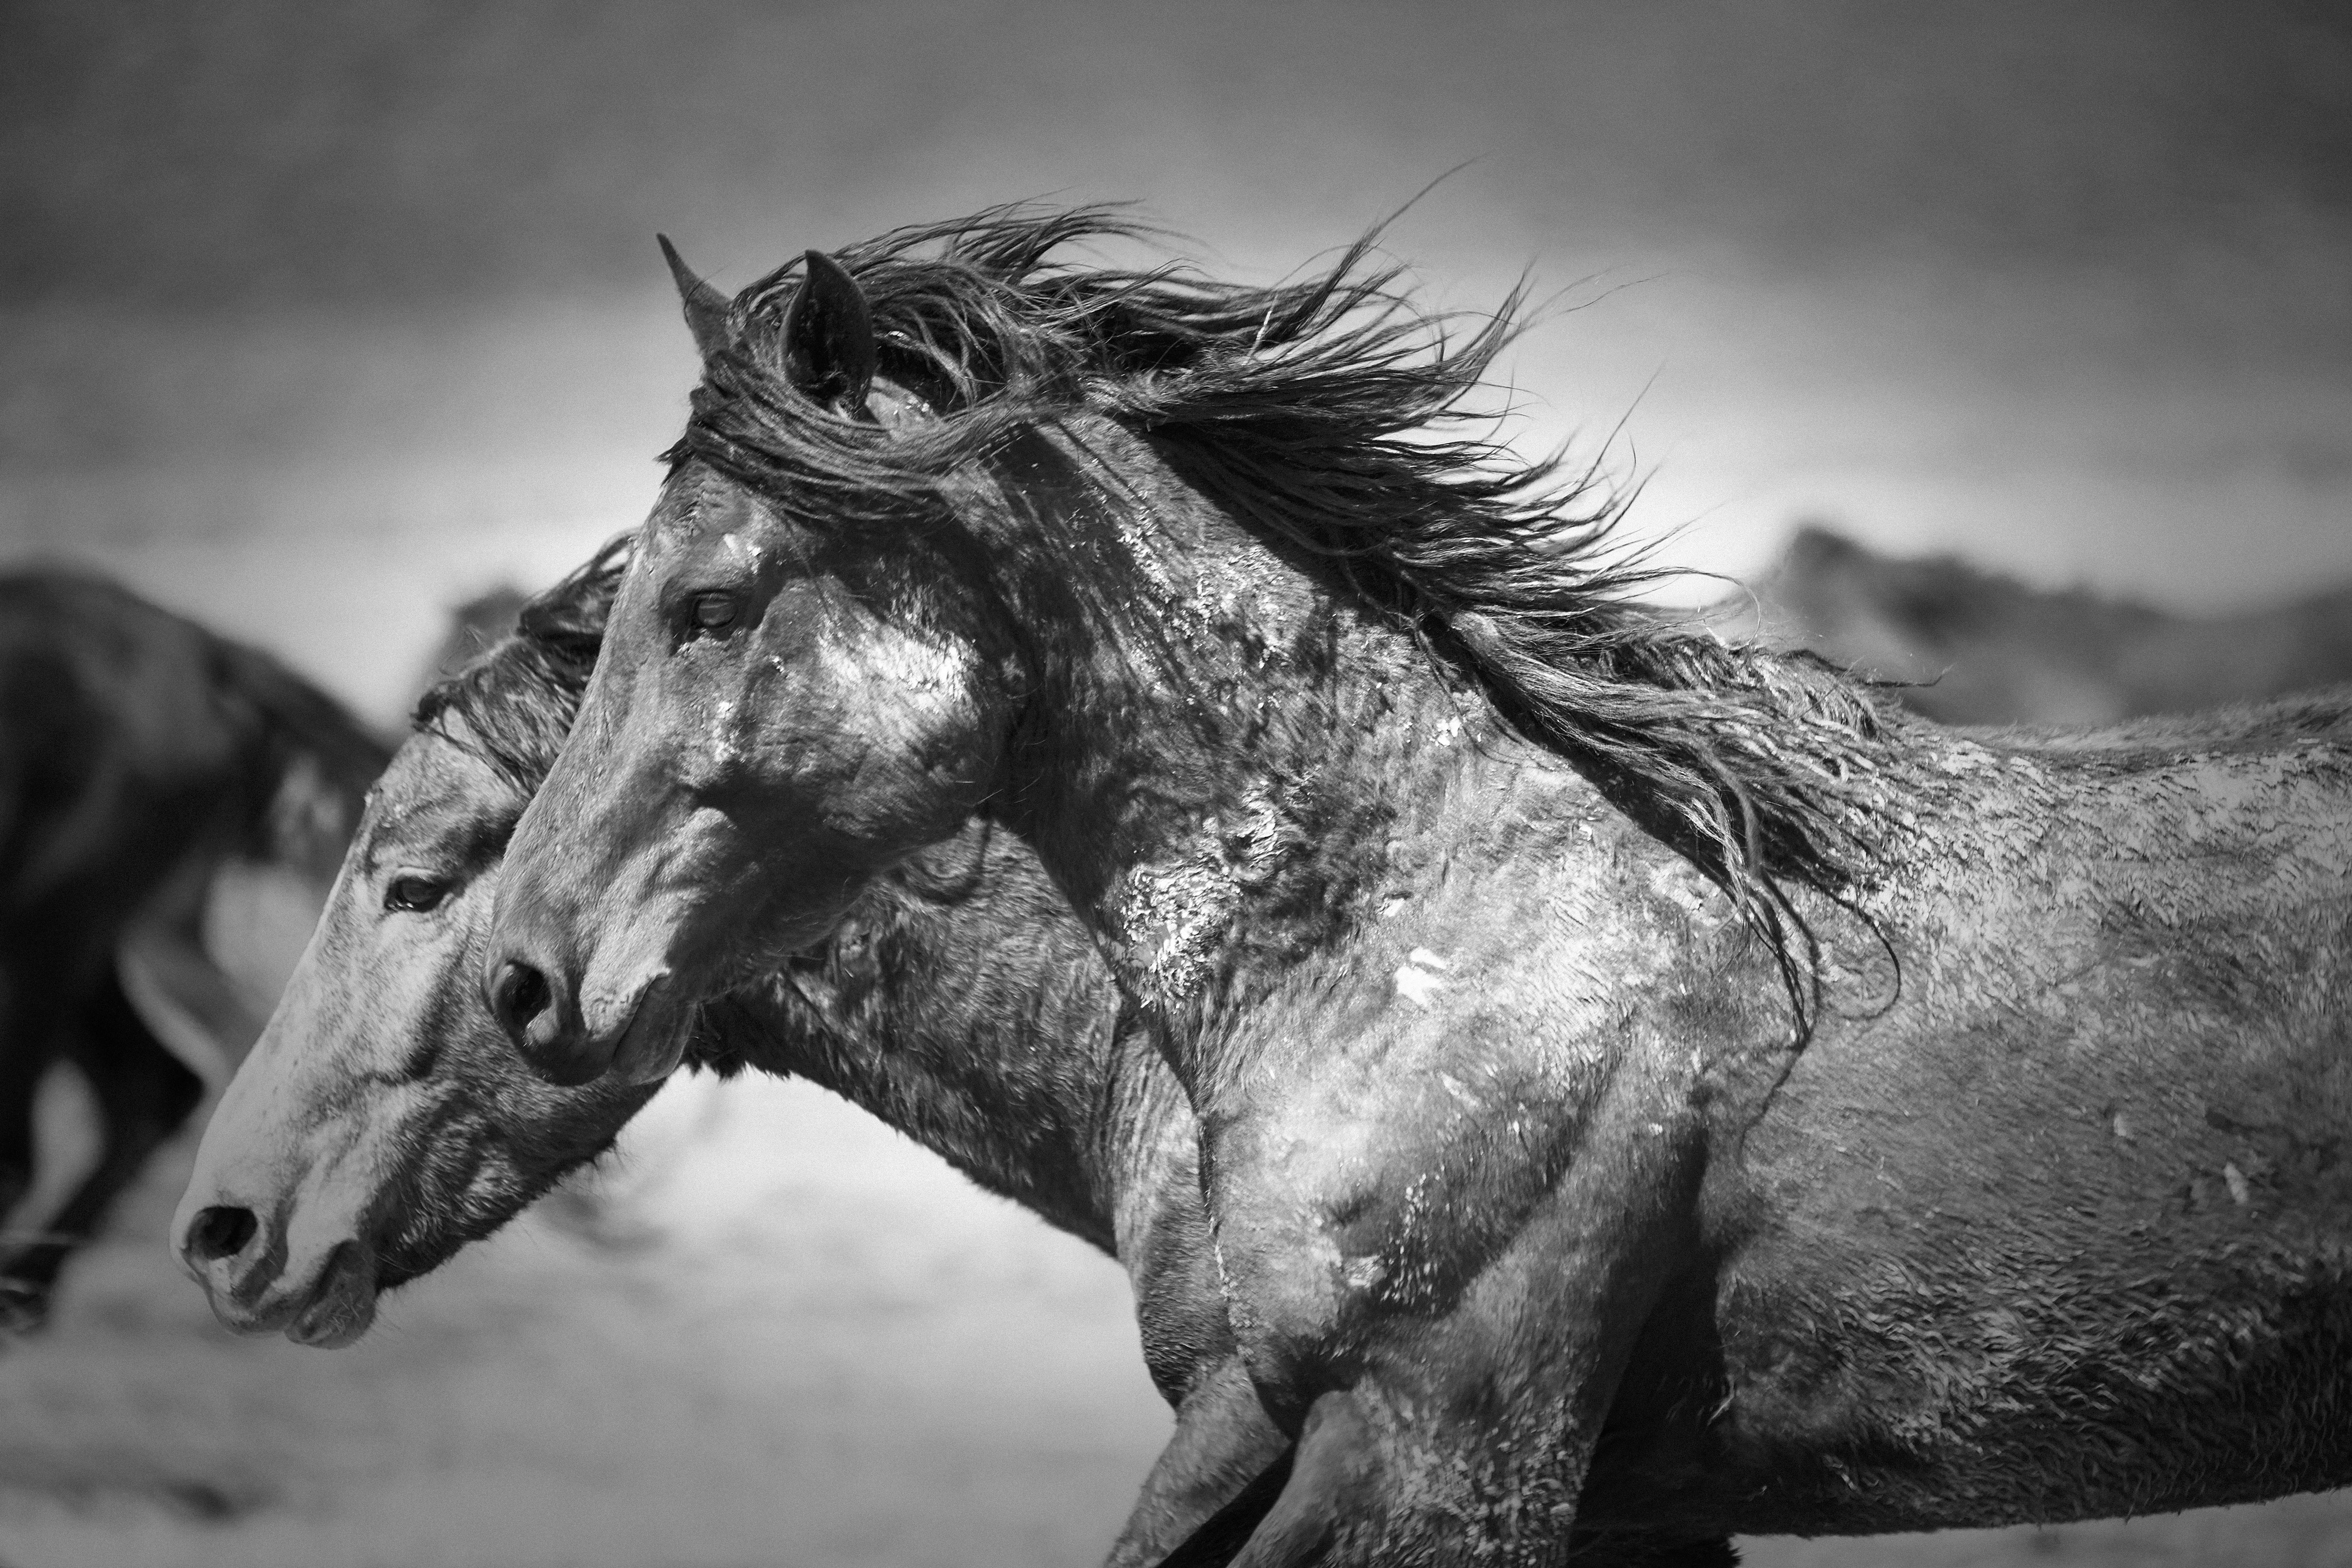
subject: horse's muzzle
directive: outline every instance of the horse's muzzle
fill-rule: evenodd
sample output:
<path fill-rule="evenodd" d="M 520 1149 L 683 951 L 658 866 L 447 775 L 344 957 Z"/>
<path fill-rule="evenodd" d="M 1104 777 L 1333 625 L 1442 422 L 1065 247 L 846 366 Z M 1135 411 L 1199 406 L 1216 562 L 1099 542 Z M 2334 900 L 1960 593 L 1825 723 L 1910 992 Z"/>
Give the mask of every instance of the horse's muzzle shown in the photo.
<path fill-rule="evenodd" d="M 243 1334 L 282 1331 L 298 1342 L 329 1348 L 348 1344 L 363 1334 L 373 1321 L 377 1291 L 372 1250 L 358 1239 L 346 1239 L 331 1247 L 319 1266 L 289 1282 L 288 1245 L 248 1207 L 223 1202 L 185 1212 L 175 1221 L 173 1247 L 184 1268 L 203 1286 L 217 1320 Z"/>

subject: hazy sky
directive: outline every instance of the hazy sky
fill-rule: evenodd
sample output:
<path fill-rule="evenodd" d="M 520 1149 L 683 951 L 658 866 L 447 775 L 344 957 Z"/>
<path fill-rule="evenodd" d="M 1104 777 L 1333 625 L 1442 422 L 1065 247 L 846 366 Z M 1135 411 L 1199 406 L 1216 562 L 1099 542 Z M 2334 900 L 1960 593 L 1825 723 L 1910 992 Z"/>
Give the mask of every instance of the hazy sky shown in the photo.
<path fill-rule="evenodd" d="M 205 4 L 10 3 L 0 99 L 0 546 L 95 553 L 138 575 L 221 570 L 251 538 L 277 563 L 317 555 L 305 595 L 332 583 L 332 542 L 427 541 L 450 593 L 497 573 L 552 568 L 641 511 L 692 371 L 649 237 L 664 229 L 720 282 L 738 286 L 797 250 L 1017 196 L 1139 197 L 1219 269 L 1265 278 L 1343 241 L 1451 165 L 1471 162 L 1396 224 L 1391 243 L 1448 303 L 1491 302 L 1525 267 L 1579 305 L 1530 337 L 1512 369 L 1531 406 L 1530 443 L 1622 427 L 1617 461 L 1654 476 L 1637 522 L 1682 533 L 1679 558 L 1739 571 L 1761 563 L 1798 515 L 1823 515 L 1892 548 L 1962 548 L 2047 581 L 2084 580 L 2194 605 L 2242 601 L 2352 572 L 2352 24 L 2335 4 L 2030 4 L 998 5 Z M 230 581 L 200 593 L 251 623 Z"/>
<path fill-rule="evenodd" d="M 1895 263 L 1948 271 L 2092 272 L 2189 310 L 2189 330 L 2301 319 L 2342 350 L 2351 313 L 2338 281 L 2345 235 L 2352 203 L 2352 24 L 2332 5 L 2123 3 L 1601 5 L 833 5 L 514 3 L 17 4 L 0 90 L 13 220 L 0 236 L 6 293 L 206 306 L 310 295 L 342 301 L 467 297 L 636 280 L 656 226 L 758 260 L 803 242 L 1053 188 L 1142 196 L 1209 240 L 1328 241 L 1458 159 L 1480 159 L 1453 208 L 1465 252 L 1737 253 L 1760 268 L 1813 273 Z M 2249 268 L 2235 302 L 2197 308 L 2218 267 Z M 2305 344 L 2305 333 L 2271 331 L 2262 353 Z"/>

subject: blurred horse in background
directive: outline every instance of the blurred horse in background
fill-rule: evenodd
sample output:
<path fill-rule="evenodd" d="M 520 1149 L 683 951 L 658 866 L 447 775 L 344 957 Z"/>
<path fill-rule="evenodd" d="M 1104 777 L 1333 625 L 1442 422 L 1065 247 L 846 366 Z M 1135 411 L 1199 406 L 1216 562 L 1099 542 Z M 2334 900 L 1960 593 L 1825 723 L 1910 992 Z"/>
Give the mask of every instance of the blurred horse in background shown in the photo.
<path fill-rule="evenodd" d="M 501 582 L 450 606 L 443 636 L 424 665 L 421 679 L 414 689 L 418 699 L 467 668 L 516 630 L 519 616 L 530 596 L 514 584 Z"/>
<path fill-rule="evenodd" d="M 26 1331 L 44 1321 L 59 1273 L 73 1249 L 96 1233 L 114 1198 L 203 1099 L 205 1058 L 225 1075 L 257 1038 L 264 1012 L 206 951 L 205 900 L 215 873 L 235 858 L 278 863 L 324 885 L 331 879 L 368 786 L 389 757 L 383 742 L 341 706 L 262 652 L 218 636 L 97 576 L 45 569 L 0 577 L 0 1216 L 19 1206 L 34 1184 L 36 1090 L 53 1064 L 70 1061 L 89 1081 L 102 1124 L 99 1163 L 51 1215 L 0 1233 L 0 1332 Z"/>
<path fill-rule="evenodd" d="M 2080 727 L 2258 700 L 2352 679 L 2352 584 L 2263 609 L 2211 617 L 2188 617 L 2082 589 L 2045 592 L 1948 555 L 1907 559 L 1886 557 L 1817 524 L 1801 528 L 1776 567 L 1724 606 L 1726 635 L 1755 634 L 1778 646 L 1807 647 L 1863 675 L 1909 683 L 1893 693 L 1914 710 L 1945 723 Z"/>

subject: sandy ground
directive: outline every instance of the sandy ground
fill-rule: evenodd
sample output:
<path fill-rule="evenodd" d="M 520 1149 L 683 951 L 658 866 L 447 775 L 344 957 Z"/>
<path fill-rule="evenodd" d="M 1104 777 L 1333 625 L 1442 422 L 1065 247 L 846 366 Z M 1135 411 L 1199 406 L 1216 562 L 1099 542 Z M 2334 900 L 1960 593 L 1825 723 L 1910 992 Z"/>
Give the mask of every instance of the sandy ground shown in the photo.
<path fill-rule="evenodd" d="M 193 1152 L 184 1145 L 146 1183 L 110 1243 L 85 1259 L 48 1334 L 0 1356 L 0 1552 L 9 1568 L 477 1564 L 1078 1564 L 1099 1557 L 1169 1423 L 1136 1354 L 1123 1280 L 1112 1264 L 976 1190 L 872 1122 L 805 1087 L 764 1083 L 731 1091 L 721 1121 L 635 1211 L 662 1233 L 620 1247 L 591 1246 L 533 1217 L 387 1305 L 383 1323 L 359 1347 L 333 1353 L 227 1335 L 165 1257 L 158 1239 Z"/>
<path fill-rule="evenodd" d="M 47 1334 L 0 1355 L 0 1563 L 20 1568 L 641 1568 L 762 1563 L 829 1568 L 1052 1568 L 1097 1560 L 1170 1423 L 1139 1365 L 1123 1279 L 1108 1260 L 970 1185 L 869 1119 L 806 1087 L 766 1081 L 717 1090 L 688 1079 L 665 1142 L 646 1152 L 623 1207 L 644 1229 L 633 1243 L 593 1245 L 535 1215 L 393 1300 L 370 1338 L 342 1352 L 229 1336 L 164 1256 L 159 1237 L 193 1152 L 184 1142 L 144 1182 L 110 1241 L 85 1258 Z M 1749 1542 L 1756 1568 L 1937 1568 L 2048 1562 L 2113 1564 L 2352 1563 L 2352 1499 L 2318 1498 L 2119 1524 L 1844 1542 Z"/>

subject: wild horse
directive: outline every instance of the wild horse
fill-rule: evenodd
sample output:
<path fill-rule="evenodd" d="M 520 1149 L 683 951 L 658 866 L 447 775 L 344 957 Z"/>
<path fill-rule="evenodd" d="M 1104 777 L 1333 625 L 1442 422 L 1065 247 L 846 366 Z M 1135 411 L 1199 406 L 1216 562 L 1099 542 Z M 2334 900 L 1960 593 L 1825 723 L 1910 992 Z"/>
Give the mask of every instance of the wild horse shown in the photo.
<path fill-rule="evenodd" d="M 210 1123 L 174 1236 L 225 1323 L 320 1344 L 347 1343 L 367 1331 L 380 1293 L 420 1276 L 517 1213 L 564 1172 L 604 1150 L 651 1089 L 607 1081 L 572 1089 L 545 1085 L 516 1056 L 474 985 L 505 840 L 569 728 L 625 554 L 611 549 L 526 609 L 526 628 L 425 697 L 414 732 L 377 785 L 321 926 L 274 1019 Z M 1146 1360 L 1178 1423 L 1110 1561 L 1154 1563 L 1181 1539 L 1202 1563 L 1223 1560 L 1203 1523 L 1255 1476 L 1279 1472 L 1287 1442 L 1260 1408 L 1225 1318 L 1199 1189 L 1194 1124 L 1181 1091 L 1067 906 L 1020 840 L 979 820 L 877 880 L 830 938 L 700 1009 L 684 1059 L 725 1075 L 745 1068 L 806 1077 L 874 1112 L 999 1193 L 1124 1260 L 1135 1289 Z M 1727 1561 L 1721 1542 L 1690 1543 L 1675 1521 L 1618 1512 L 1611 1469 L 1597 1471 L 1587 1561 L 1624 1565 Z M 1691 1378 L 1679 1338 L 1661 1336 L 1641 1352 L 1649 1386 Z"/>
<path fill-rule="evenodd" d="M 34 1091 L 52 1062 L 69 1060 L 88 1078 L 104 1121 L 100 1162 L 55 1214 L 0 1239 L 0 1332 L 38 1324 L 69 1253 L 97 1231 L 111 1201 L 202 1099 L 202 1080 L 159 1041 L 124 989 L 124 971 L 152 983 L 233 1056 L 251 1042 L 260 1020 L 205 955 L 200 929 L 206 889 L 224 858 L 244 855 L 330 874 L 386 749 L 341 707 L 259 651 L 228 641 L 99 578 L 48 570 L 0 578 L 0 1215 L 17 1206 L 34 1179 Z"/>
<path fill-rule="evenodd" d="M 978 814 L 1026 837 L 1152 1025 L 1199 1117 L 1205 1186 L 1232 1321 L 1263 1403 L 1299 1446 L 1290 1481 L 1240 1562 L 1555 1561 L 1643 1326 L 1675 1318 L 1717 1389 L 1656 1398 L 1654 1425 L 1689 1439 L 1644 1471 L 1655 1505 L 1694 1532 L 1856 1531 L 2092 1516 L 2263 1496 L 2352 1479 L 2352 1293 L 2345 1286 L 2346 965 L 2352 961 L 2352 756 L 2335 710 L 2129 743 L 2004 742 L 1910 722 L 1816 663 L 1726 647 L 1626 605 L 1602 536 L 1609 510 L 1449 421 L 1509 335 L 1508 314 L 1450 342 L 1359 247 L 1325 275 L 1270 288 L 1055 260 L 1060 245 L 1122 235 L 1104 214 L 1005 211 L 804 258 L 728 301 L 680 272 L 706 374 L 623 585 L 576 728 L 509 847 L 483 979 L 529 1058 L 559 1080 L 651 1081 L 681 1058 L 698 1003 L 829 930 L 877 876 Z"/>

